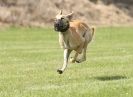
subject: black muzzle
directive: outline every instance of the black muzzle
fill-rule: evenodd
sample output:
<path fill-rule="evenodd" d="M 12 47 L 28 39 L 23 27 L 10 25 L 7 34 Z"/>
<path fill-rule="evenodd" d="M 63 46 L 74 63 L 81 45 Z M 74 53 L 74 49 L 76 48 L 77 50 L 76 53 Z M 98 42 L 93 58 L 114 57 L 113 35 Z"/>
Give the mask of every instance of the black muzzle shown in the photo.
<path fill-rule="evenodd" d="M 59 19 L 61 20 L 56 20 L 54 23 L 54 27 L 55 31 L 62 32 L 64 32 L 68 30 L 69 28 L 69 21 L 68 21 L 64 19 Z"/>

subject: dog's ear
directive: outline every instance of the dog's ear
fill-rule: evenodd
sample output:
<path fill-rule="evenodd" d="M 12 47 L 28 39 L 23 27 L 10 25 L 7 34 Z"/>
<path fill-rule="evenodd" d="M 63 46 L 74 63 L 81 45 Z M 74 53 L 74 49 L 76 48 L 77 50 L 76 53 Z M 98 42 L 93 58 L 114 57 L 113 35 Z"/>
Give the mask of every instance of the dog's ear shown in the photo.
<path fill-rule="evenodd" d="M 59 10 L 61 11 L 57 14 L 62 15 L 62 10 Z"/>
<path fill-rule="evenodd" d="M 72 12 L 69 14 L 65 16 L 70 20 L 71 20 L 73 16 L 73 12 Z"/>

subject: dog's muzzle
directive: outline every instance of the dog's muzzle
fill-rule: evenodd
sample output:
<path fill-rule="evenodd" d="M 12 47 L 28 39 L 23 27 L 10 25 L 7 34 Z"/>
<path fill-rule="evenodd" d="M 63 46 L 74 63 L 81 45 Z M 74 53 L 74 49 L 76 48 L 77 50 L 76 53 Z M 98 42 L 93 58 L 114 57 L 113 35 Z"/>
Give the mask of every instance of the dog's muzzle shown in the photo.
<path fill-rule="evenodd" d="M 61 20 L 56 20 L 54 24 L 54 27 L 55 31 L 62 32 L 64 32 L 68 30 L 69 28 L 69 21 L 68 21 L 64 19 L 59 19 Z"/>

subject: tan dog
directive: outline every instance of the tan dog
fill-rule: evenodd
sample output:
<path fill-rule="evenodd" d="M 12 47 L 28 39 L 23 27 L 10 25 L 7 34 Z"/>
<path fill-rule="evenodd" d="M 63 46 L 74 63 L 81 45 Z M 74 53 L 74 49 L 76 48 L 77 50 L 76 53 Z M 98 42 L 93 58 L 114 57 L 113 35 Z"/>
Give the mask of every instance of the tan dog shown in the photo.
<path fill-rule="evenodd" d="M 77 62 L 79 63 L 85 61 L 86 59 L 86 52 L 88 43 L 91 41 L 94 34 L 94 28 L 89 28 L 86 23 L 83 22 L 79 20 L 71 20 L 72 18 L 73 13 L 71 13 L 67 15 L 62 15 L 62 11 L 59 11 L 61 12 L 57 15 L 56 16 L 55 25 L 54 23 L 55 30 L 59 32 L 59 41 L 60 45 L 64 50 L 64 63 L 61 69 L 59 69 L 56 71 L 60 74 L 62 74 L 66 68 L 68 64 L 68 59 L 70 54 L 72 50 L 75 50 L 76 52 L 73 58 L 70 59 L 70 60 L 72 63 Z M 79 53 L 80 54 L 83 53 L 83 55 L 81 59 L 77 59 Z"/>

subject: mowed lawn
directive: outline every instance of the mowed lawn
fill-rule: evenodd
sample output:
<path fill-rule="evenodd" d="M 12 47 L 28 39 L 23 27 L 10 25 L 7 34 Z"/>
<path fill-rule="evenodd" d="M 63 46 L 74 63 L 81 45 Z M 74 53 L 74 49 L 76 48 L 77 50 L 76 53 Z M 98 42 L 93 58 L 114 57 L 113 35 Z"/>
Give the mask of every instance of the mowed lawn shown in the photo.
<path fill-rule="evenodd" d="M 58 43 L 58 32 L 54 32 L 52 28 L 34 28 L 10 27 L 8 28 L 0 28 L 0 97 L 133 97 L 133 27 L 105 27 L 97 28 L 96 30 L 94 39 L 88 47 L 87 54 L 87 58 L 86 62 L 80 63 L 70 64 L 64 74 L 60 75 L 55 71 L 62 66 L 63 60 L 63 51 L 60 47 Z"/>

